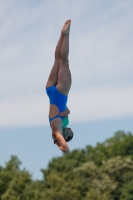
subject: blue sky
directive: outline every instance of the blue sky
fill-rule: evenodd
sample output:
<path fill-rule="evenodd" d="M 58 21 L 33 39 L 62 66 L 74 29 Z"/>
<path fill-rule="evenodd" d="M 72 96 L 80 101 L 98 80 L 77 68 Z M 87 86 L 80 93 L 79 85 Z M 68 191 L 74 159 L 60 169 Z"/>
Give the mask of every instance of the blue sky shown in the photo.
<path fill-rule="evenodd" d="M 45 84 L 54 61 L 54 50 L 59 37 L 62 26 L 67 19 L 72 19 L 70 38 L 70 53 L 69 57 L 73 83 L 70 91 L 68 105 L 71 111 L 70 120 L 70 124 L 75 132 L 75 138 L 70 144 L 71 149 L 84 147 L 88 144 L 95 144 L 100 141 L 104 140 L 118 130 L 133 131 L 133 47 L 133 28 L 132 24 L 133 16 L 133 2 L 130 0 L 115 0 L 109 1 L 87 0 L 81 1 L 77 0 L 37 1 L 27 1 L 8 0 L 4 1 L 0 1 L 0 24 L 1 28 L 0 35 L 0 126 L 1 145 L 0 150 L 0 164 L 2 165 L 9 159 L 11 154 L 18 155 L 24 166 L 33 173 L 33 178 L 40 178 L 40 168 L 46 167 L 48 162 L 54 157 L 62 154 L 58 151 L 52 143 L 50 130 L 48 126 L 48 114 L 49 104 L 48 99 L 45 93 Z"/>

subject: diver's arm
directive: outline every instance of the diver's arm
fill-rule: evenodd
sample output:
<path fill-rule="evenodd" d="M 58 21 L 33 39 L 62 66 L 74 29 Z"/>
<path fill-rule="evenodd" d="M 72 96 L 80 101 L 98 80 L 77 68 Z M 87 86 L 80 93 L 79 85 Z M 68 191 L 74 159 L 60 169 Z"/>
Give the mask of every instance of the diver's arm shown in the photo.
<path fill-rule="evenodd" d="M 70 113 L 70 109 L 69 111 L 68 107 L 66 107 L 66 110 L 60 113 L 59 112 L 59 116 L 64 116 L 65 117 L 69 115 Z"/>
<path fill-rule="evenodd" d="M 52 135 L 54 142 L 58 147 L 59 149 L 65 153 L 68 153 L 70 151 L 69 148 L 69 147 L 63 137 L 59 131 L 55 131 L 57 132 L 53 132 Z"/>

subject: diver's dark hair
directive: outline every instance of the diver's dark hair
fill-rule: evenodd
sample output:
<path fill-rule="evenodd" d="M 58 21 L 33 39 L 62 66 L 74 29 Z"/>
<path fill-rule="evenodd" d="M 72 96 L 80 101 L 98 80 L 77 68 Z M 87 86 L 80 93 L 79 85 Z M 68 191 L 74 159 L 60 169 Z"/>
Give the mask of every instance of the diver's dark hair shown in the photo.
<path fill-rule="evenodd" d="M 64 131 L 64 130 L 68 128 L 64 128 L 63 132 L 63 136 L 66 142 L 70 142 L 68 141 L 72 140 L 74 134 L 72 130 L 68 130 L 70 131 L 70 135 L 67 135 L 67 137 L 65 136 Z"/>

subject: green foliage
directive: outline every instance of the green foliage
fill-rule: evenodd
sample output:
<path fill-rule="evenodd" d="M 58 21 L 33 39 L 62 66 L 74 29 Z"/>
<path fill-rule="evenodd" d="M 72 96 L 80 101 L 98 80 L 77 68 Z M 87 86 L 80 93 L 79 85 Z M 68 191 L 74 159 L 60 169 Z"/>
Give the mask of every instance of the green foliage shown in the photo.
<path fill-rule="evenodd" d="M 86 195 L 86 197 L 82 200 L 113 200 L 107 192 L 103 193 L 98 192 L 94 189 L 90 189 L 89 193 L 88 191 Z"/>
<path fill-rule="evenodd" d="M 26 185 L 30 184 L 31 181 L 29 173 L 25 171 L 20 171 L 22 172 L 16 172 L 14 175 L 14 176 L 10 182 L 8 186 L 8 188 L 4 194 L 2 196 L 2 200 L 6 200 L 10 199 L 15 200 L 19 200 L 23 199 L 24 193 L 26 186 Z"/>
<path fill-rule="evenodd" d="M 125 157 L 130 156 L 130 158 L 133 158 L 133 136 L 130 132 L 128 133 L 127 134 L 122 131 L 119 131 L 115 133 L 114 137 L 111 138 L 106 140 L 106 141 L 102 143 L 98 143 L 96 147 L 87 146 L 86 149 L 87 155 L 86 159 L 87 159 L 90 161 L 94 161 L 98 166 L 102 165 L 102 161 L 105 160 L 105 161 L 109 159 L 110 158 L 117 156 L 123 156 L 121 157 L 127 156 Z"/>
<path fill-rule="evenodd" d="M 17 157 L 13 156 L 11 158 L 6 164 L 5 167 L 0 166 L 0 200 L 102 200 L 133 200 L 133 135 L 130 133 L 125 134 L 123 131 L 119 131 L 111 138 L 102 143 L 98 143 L 95 147 L 89 145 L 84 149 L 79 150 L 75 150 L 58 158 L 53 158 L 49 164 L 47 169 L 41 169 L 44 177 L 42 181 L 33 181 L 29 172 L 24 169 L 20 169 L 21 163 Z"/>
<path fill-rule="evenodd" d="M 121 192 L 122 190 L 122 195 L 124 200 L 133 200 L 133 178 L 131 181 L 124 184 L 122 189 Z"/>

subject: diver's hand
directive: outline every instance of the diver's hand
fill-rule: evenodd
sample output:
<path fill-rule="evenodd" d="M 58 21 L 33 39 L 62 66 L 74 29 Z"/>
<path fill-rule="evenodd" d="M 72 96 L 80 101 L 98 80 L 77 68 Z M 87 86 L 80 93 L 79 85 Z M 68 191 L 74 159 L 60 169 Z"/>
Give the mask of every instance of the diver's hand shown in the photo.
<path fill-rule="evenodd" d="M 59 116 L 67 117 L 70 113 L 70 110 L 67 108 L 66 110 L 60 113 L 59 112 Z"/>
<path fill-rule="evenodd" d="M 70 151 L 69 147 L 67 150 L 66 150 L 61 147 L 59 147 L 60 150 L 66 154 L 68 154 Z"/>

